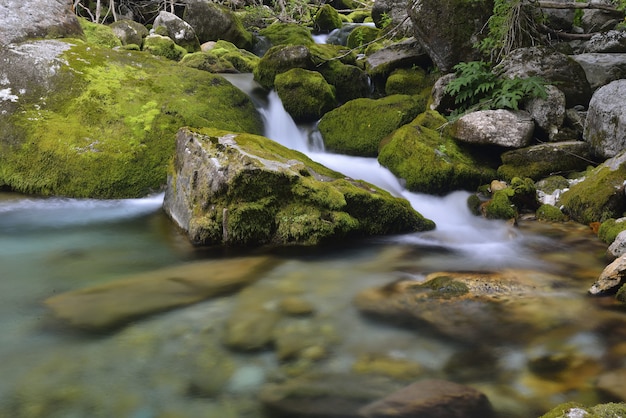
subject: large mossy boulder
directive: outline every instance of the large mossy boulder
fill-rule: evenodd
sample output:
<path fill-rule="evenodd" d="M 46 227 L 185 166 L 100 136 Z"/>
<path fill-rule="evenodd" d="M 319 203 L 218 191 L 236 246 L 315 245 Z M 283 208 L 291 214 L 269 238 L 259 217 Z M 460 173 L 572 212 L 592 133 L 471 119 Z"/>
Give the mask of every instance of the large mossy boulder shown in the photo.
<path fill-rule="evenodd" d="M 560 196 L 559 204 L 563 206 L 563 210 L 574 220 L 584 224 L 589 224 L 593 222 L 603 222 L 611 218 L 621 218 L 626 208 L 626 197 L 624 193 L 624 180 L 626 176 L 626 152 L 606 161 L 598 167 L 588 170 L 583 181 L 574 185 Z"/>
<path fill-rule="evenodd" d="M 353 100 L 325 114 L 320 121 L 318 127 L 327 149 L 336 152 L 350 155 L 370 157 L 377 157 L 382 140 L 394 131 L 412 120 L 426 109 L 426 100 L 417 96 L 401 95 L 393 95 L 378 99 L 361 98 Z"/>
<path fill-rule="evenodd" d="M 86 41 L 91 44 L 104 47 L 114 48 L 122 45 L 121 41 L 113 31 L 111 27 L 104 25 L 91 22 L 83 18 L 79 18 L 79 21 L 84 33 Z"/>
<path fill-rule="evenodd" d="M 275 79 L 275 85 L 276 91 L 282 102 L 285 109 L 292 117 L 297 122 L 306 122 L 317 121 L 327 112 L 336 106 L 336 101 L 334 89 L 331 85 L 329 85 L 320 73 L 312 71 L 296 68 L 277 75 Z"/>
<path fill-rule="evenodd" d="M 181 65 L 216 73 L 222 72 L 227 73 L 237 72 L 242 73 L 251 73 L 258 64 L 260 58 L 247 50 L 240 49 L 228 41 L 221 40 L 212 44 L 212 47 L 208 48 L 204 51 L 185 55 L 181 61 Z"/>
<path fill-rule="evenodd" d="M 441 195 L 458 189 L 475 190 L 480 185 L 491 180 L 495 175 L 495 170 L 490 166 L 489 161 L 478 158 L 476 152 L 472 152 L 469 147 L 458 143 L 444 130 L 440 129 L 447 122 L 445 118 L 434 111 L 428 111 L 420 115 L 412 121 L 394 132 L 387 139 L 378 157 L 379 162 L 397 176 L 404 180 L 407 189 L 418 192 Z"/>
<path fill-rule="evenodd" d="M 186 0 L 183 19 L 193 28 L 198 39 L 201 44 L 210 41 L 225 40 L 230 42 L 242 49 L 251 50 L 254 43 L 253 35 L 245 29 L 239 17 L 226 7 L 212 2 L 201 0 Z"/>
<path fill-rule="evenodd" d="M 355 237 L 434 229 L 434 223 L 424 218 L 412 209 L 408 202 L 362 181 L 353 180 L 312 161 L 304 155 L 263 137 L 247 134 L 239 134 L 213 129 L 193 130 L 186 128 L 180 130 L 177 137 L 177 148 L 165 195 L 164 210 L 186 233 L 192 243 L 198 245 L 254 246 L 267 245 L 312 245 Z"/>
<path fill-rule="evenodd" d="M 259 31 L 259 34 L 268 40 L 272 46 L 285 45 L 299 45 L 308 46 L 314 44 L 315 42 L 309 29 L 301 25 L 293 23 L 275 23 Z"/>
<path fill-rule="evenodd" d="M 200 43 L 193 28 L 186 22 L 174 14 L 166 11 L 161 11 L 154 21 L 153 26 L 153 30 L 157 33 L 169 37 L 178 45 L 184 48 L 187 52 L 192 53 L 200 50 Z"/>
<path fill-rule="evenodd" d="M 237 131 L 258 133 L 263 130 L 260 116 L 247 96 L 221 77 L 177 65 L 140 52 L 103 49 L 78 41 L 62 41 L 42 40 L 9 47 L 0 51 L 0 58 L 5 76 L 1 88 L 11 93 L 11 99 L 0 101 L 0 185 L 22 192 L 39 194 L 105 198 L 138 197 L 159 189 L 166 183 L 166 168 L 173 153 L 176 131 L 182 126 L 202 127 L 211 126 Z"/>
<path fill-rule="evenodd" d="M 79 37 L 83 35 L 83 31 L 76 16 L 71 9 L 71 2 L 56 0 L 38 0 L 36 4 L 20 0 L 3 0 L 0 6 L 0 45 L 21 42 L 31 38 L 44 38 L 48 39 L 70 37 Z"/>
<path fill-rule="evenodd" d="M 475 1 L 459 0 L 418 0 L 410 3 L 409 15 L 413 25 L 415 38 L 419 41 L 437 67 L 444 72 L 451 71 L 455 64 L 463 61 L 467 62 L 480 59 L 478 51 L 473 47 L 483 33 L 488 19 L 492 15 L 493 5 L 493 0 L 479 0 Z"/>
<path fill-rule="evenodd" d="M 157 34 L 151 34 L 145 38 L 143 46 L 143 51 L 147 52 L 155 56 L 159 56 L 174 61 L 179 61 L 187 54 L 187 50 L 175 43 L 170 37 Z"/>
<path fill-rule="evenodd" d="M 148 29 L 140 23 L 126 19 L 121 19 L 111 24 L 110 27 L 112 31 L 117 37 L 123 45 L 136 45 L 141 47 L 143 43 L 143 40 L 149 33 Z"/>
<path fill-rule="evenodd" d="M 601 404 L 590 407 L 573 402 L 562 404 L 557 406 L 539 418 L 570 418 L 574 417 L 597 418 L 608 418 L 624 416 L 626 415 L 626 403 L 611 403 Z"/>
<path fill-rule="evenodd" d="M 316 32 L 322 33 L 326 33 L 330 32 L 335 29 L 341 28 L 343 23 L 341 17 L 337 11 L 337 10 L 328 4 L 324 4 L 317 12 L 314 18 L 313 26 Z"/>
<path fill-rule="evenodd" d="M 253 73 L 256 81 L 262 86 L 268 89 L 274 88 L 274 82 L 276 75 L 285 72 L 294 68 L 299 68 L 313 70 L 315 67 L 310 51 L 307 47 L 300 45 L 278 45 L 269 49 L 259 62 Z"/>

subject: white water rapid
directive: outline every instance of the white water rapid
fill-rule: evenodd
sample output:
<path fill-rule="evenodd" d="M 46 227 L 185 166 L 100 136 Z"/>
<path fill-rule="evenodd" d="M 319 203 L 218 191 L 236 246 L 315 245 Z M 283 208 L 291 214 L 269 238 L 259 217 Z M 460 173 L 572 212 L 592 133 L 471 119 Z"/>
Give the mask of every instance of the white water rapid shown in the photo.
<path fill-rule="evenodd" d="M 303 152 L 312 159 L 330 168 L 353 178 L 367 181 L 409 201 L 415 210 L 435 222 L 437 226 L 435 230 L 423 233 L 402 235 L 389 238 L 393 240 L 412 244 L 437 247 L 463 253 L 471 259 L 472 267 L 527 266 L 534 262 L 524 254 L 523 246 L 524 236 L 502 221 L 487 220 L 471 214 L 466 203 L 469 193 L 462 191 L 455 192 L 443 197 L 414 193 L 405 189 L 399 180 L 387 169 L 379 164 L 377 159 L 334 154 L 323 151 L 323 142 L 314 127 L 297 125 L 285 110 L 276 91 L 271 91 L 265 100 L 255 99 L 257 103 L 266 103 L 259 109 L 265 123 L 265 136 L 289 148 Z M 249 75 L 226 76 L 233 84 L 249 94 L 258 93 L 259 88 Z"/>

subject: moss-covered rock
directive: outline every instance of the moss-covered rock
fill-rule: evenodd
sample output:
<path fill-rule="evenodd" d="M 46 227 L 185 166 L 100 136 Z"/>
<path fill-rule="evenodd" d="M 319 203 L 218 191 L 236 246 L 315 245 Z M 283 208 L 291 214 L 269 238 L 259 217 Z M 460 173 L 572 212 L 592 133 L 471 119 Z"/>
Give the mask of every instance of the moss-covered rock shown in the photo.
<path fill-rule="evenodd" d="M 419 95 L 423 93 L 426 88 L 429 94 L 434 84 L 427 75 L 425 70 L 419 67 L 414 68 L 400 68 L 393 71 L 386 80 L 385 87 L 385 92 L 387 95 L 400 94 Z"/>
<path fill-rule="evenodd" d="M 585 142 L 581 141 L 567 141 L 555 143 L 547 143 L 513 150 L 503 153 L 501 157 L 503 165 L 498 168 L 498 177 L 508 181 L 515 177 L 527 177 L 537 180 L 556 172 L 567 172 L 584 170 L 587 165 L 592 158 L 589 145 Z"/>
<path fill-rule="evenodd" d="M 0 113 L 0 184 L 22 192 L 50 195 L 105 198 L 142 196 L 161 187 L 166 182 L 166 168 L 173 152 L 175 134 L 180 126 L 214 126 L 237 131 L 258 133 L 262 131 L 262 123 L 257 111 L 247 96 L 221 77 L 180 66 L 144 53 L 103 49 L 77 41 L 38 41 L 27 46 L 32 49 L 40 44 L 49 52 L 56 45 L 60 46 L 58 59 L 48 64 L 56 69 L 53 78 L 46 69 L 40 77 L 32 76 L 33 72 L 26 73 L 17 66 L 18 58 L 25 59 L 21 51 L 4 50 L 5 58 L 10 59 L 15 67 L 8 75 L 16 91 L 23 91 L 6 113 Z M 47 65 L 38 57 L 41 67 Z"/>
<path fill-rule="evenodd" d="M 475 190 L 479 185 L 491 180 L 495 174 L 495 170 L 482 161 L 471 154 L 468 149 L 457 143 L 444 131 L 436 130 L 446 123 L 446 119 L 433 110 L 421 114 L 410 123 L 398 129 L 385 140 L 386 143 L 379 153 L 378 160 L 382 165 L 388 168 L 397 176 L 405 180 L 407 189 L 414 191 L 441 195 L 458 189 Z"/>
<path fill-rule="evenodd" d="M 621 286 L 616 295 L 616 299 L 621 302 L 626 304 L 626 284 Z"/>
<path fill-rule="evenodd" d="M 600 404 L 595 406 L 589 407 L 573 402 L 563 404 L 559 405 L 540 417 L 541 418 L 570 418 L 574 417 L 597 418 L 614 418 L 624 416 L 626 415 L 626 403 L 614 403 Z"/>
<path fill-rule="evenodd" d="M 213 2 L 203 1 L 190 1 L 185 3 L 185 10 L 183 18 L 194 30 L 200 44 L 210 41 L 225 40 L 230 42 L 242 49 L 251 50 L 254 44 L 253 34 L 247 31 L 238 15 L 237 15 L 227 7 Z"/>
<path fill-rule="evenodd" d="M 414 119 L 419 114 L 425 110 L 426 102 L 413 96 L 403 95 L 392 95 L 377 100 L 364 98 L 353 100 L 325 114 L 318 126 L 319 130 L 323 137 L 327 149 L 341 153 L 352 155 L 372 157 L 377 156 L 381 141 L 395 130 Z"/>
<path fill-rule="evenodd" d="M 180 61 L 188 52 L 182 47 L 176 44 L 171 38 L 157 34 L 151 34 L 144 39 L 143 50 L 153 55 L 163 57 L 175 61 Z"/>
<path fill-rule="evenodd" d="M 317 12 L 314 18 L 313 27 L 316 32 L 325 33 L 331 32 L 332 30 L 337 29 L 341 27 L 343 23 L 338 11 L 328 4 L 324 4 Z"/>
<path fill-rule="evenodd" d="M 588 171 L 583 181 L 574 185 L 560 196 L 559 203 L 564 206 L 564 212 L 580 223 L 589 224 L 593 222 L 602 222 L 608 219 L 621 217 L 626 209 L 626 198 L 624 194 L 624 180 L 626 176 L 626 154 L 621 154 Z"/>
<path fill-rule="evenodd" d="M 622 218 L 616 219 L 610 218 L 612 219 L 608 219 L 601 224 L 598 230 L 598 235 L 599 239 L 608 244 L 612 243 L 620 232 L 626 230 L 626 218 Z"/>
<path fill-rule="evenodd" d="M 255 80 L 264 87 L 268 89 L 273 89 L 276 75 L 287 71 L 294 68 L 298 68 L 314 70 L 315 66 L 309 49 L 304 46 L 298 45 L 278 45 L 269 49 L 259 62 L 253 73 Z"/>
<path fill-rule="evenodd" d="M 543 204 L 537 209 L 536 214 L 537 219 L 542 221 L 553 222 L 564 222 L 567 218 L 560 209 L 555 206 L 548 204 Z"/>
<path fill-rule="evenodd" d="M 140 47 L 143 43 L 143 40 L 149 33 L 148 29 L 138 22 L 126 19 L 121 19 L 111 24 L 110 27 L 113 32 L 124 46 L 131 45 L 136 45 Z"/>
<path fill-rule="evenodd" d="M 266 244 L 281 245 L 311 245 L 353 237 L 433 229 L 435 224 L 413 210 L 406 200 L 393 197 L 388 193 L 369 184 L 349 179 L 312 161 L 304 155 L 265 138 L 247 134 L 238 134 L 207 128 L 196 131 L 181 129 L 178 134 L 176 155 L 166 191 L 164 209 L 187 233 L 191 241 L 197 245 L 257 246 Z"/>
<path fill-rule="evenodd" d="M 286 111 L 291 115 L 296 122 L 307 121 L 314 121 L 318 120 L 327 112 L 336 106 L 336 100 L 333 87 L 327 83 L 323 76 L 317 72 L 301 69 L 293 69 L 277 75 L 275 79 L 275 85 L 276 91 L 281 99 Z"/>
<path fill-rule="evenodd" d="M 535 212 L 540 206 L 537 198 L 536 189 L 531 178 L 513 178 L 507 187 L 494 192 L 491 200 L 484 205 L 485 217 L 492 219 L 508 219 L 517 218 L 520 212 Z"/>
<path fill-rule="evenodd" d="M 275 23 L 263 29 L 258 33 L 262 36 L 268 39 L 273 46 L 284 45 L 299 45 L 306 46 L 313 45 L 315 42 L 309 29 L 301 25 L 293 23 Z"/>
<path fill-rule="evenodd" d="M 484 205 L 484 211 L 485 217 L 489 219 L 501 219 L 505 220 L 517 218 L 519 214 L 515 206 L 510 200 L 509 193 L 505 190 L 499 190 L 493 194 L 492 199 Z"/>
<path fill-rule="evenodd" d="M 94 45 L 111 48 L 117 47 L 122 45 L 120 40 L 109 26 L 93 23 L 83 18 L 77 18 L 83 31 L 87 42 Z"/>
<path fill-rule="evenodd" d="M 351 32 L 347 39 L 347 47 L 352 49 L 361 47 L 379 38 L 381 34 L 381 30 L 373 27 L 367 26 L 358 26 Z"/>
<path fill-rule="evenodd" d="M 181 61 L 181 64 L 190 67 L 216 73 L 223 72 L 227 73 L 232 72 L 248 73 L 252 72 L 259 62 L 260 58 L 249 51 L 237 48 L 235 45 L 227 41 L 219 40 L 208 50 L 201 52 L 185 55 Z"/>

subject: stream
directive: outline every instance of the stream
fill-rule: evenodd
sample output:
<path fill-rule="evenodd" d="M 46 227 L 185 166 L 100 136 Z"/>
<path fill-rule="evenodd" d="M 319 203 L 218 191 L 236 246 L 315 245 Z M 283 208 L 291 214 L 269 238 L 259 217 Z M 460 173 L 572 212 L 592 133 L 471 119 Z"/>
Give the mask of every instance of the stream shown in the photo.
<path fill-rule="evenodd" d="M 330 385 L 344 378 L 359 382 L 372 374 L 384 376 L 398 387 L 425 378 L 446 379 L 476 388 L 486 394 L 500 417 L 537 417 L 559 403 L 571 400 L 589 404 L 610 400 L 595 388 L 596 378 L 623 363 L 626 315 L 605 299 L 591 299 L 585 292 L 606 265 L 605 247 L 586 226 L 570 223 L 556 225 L 522 220 L 517 228 L 500 221 L 490 221 L 470 215 L 465 203 L 468 193 L 458 191 L 442 198 L 404 191 L 401 182 L 373 159 L 326 154 L 312 127 L 296 127 L 274 93 L 254 99 L 262 104 L 268 137 L 307 154 L 313 159 L 351 177 L 364 179 L 410 201 L 415 209 L 438 224 L 434 231 L 364 240 L 339 247 L 271 250 L 281 263 L 240 292 L 138 320 L 114 332 L 99 334 L 81 333 L 52 318 L 42 301 L 59 293 L 105 283 L 134 274 L 198 260 L 229 258 L 231 251 L 194 249 L 161 211 L 162 194 L 140 199 L 104 201 L 84 199 L 40 198 L 1 192 L 0 196 L 0 418 L 41 417 L 218 418 L 237 417 L 270 418 L 257 398 L 268 383 L 282 383 L 304 375 L 322 376 Z M 504 329 L 501 337 L 463 342 L 365 317 L 353 306 L 356 293 L 401 279 L 422 280 L 428 273 L 440 271 L 506 271 L 539 271 L 552 277 L 563 296 L 543 308 L 540 304 L 532 314 L 554 318 L 559 325 L 522 343 L 508 340 Z M 308 330 L 305 335 L 318 338 L 324 353 L 292 361 L 280 359 L 272 348 L 249 353 L 231 351 L 221 343 L 225 324 L 234 313 L 290 295 L 306 299 L 315 309 L 312 316 L 293 319 L 285 325 Z M 568 359 L 569 366 L 561 374 L 537 373 L 536 363 L 556 357 Z M 228 75 L 229 81 L 245 91 L 258 93 L 249 75 Z"/>

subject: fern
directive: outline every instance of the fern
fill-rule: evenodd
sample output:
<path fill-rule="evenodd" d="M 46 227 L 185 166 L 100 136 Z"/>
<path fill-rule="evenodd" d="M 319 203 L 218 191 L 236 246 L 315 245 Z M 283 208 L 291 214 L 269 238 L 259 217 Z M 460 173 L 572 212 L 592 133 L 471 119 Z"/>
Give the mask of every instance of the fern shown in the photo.
<path fill-rule="evenodd" d="M 524 100 L 535 97 L 546 98 L 545 81 L 538 77 L 521 78 L 517 77 L 513 78 L 500 77 L 491 71 L 489 64 L 482 61 L 474 61 L 457 64 L 454 68 L 457 76 L 446 87 L 446 92 L 454 97 L 457 108 L 452 114 L 452 117 L 470 110 L 495 109 L 508 109 L 517 110 Z"/>

